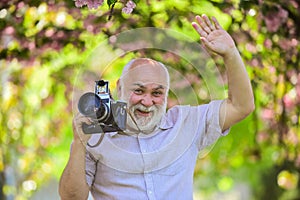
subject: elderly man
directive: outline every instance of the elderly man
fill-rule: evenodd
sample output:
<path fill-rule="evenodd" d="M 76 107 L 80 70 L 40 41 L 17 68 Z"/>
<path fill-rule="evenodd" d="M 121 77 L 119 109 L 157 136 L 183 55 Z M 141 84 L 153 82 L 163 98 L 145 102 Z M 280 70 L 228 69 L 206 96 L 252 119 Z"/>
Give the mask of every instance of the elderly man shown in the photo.
<path fill-rule="evenodd" d="M 86 146 L 86 142 L 93 143 L 98 140 L 98 133 L 91 136 L 83 133 L 81 127 L 83 122 L 89 123 L 89 119 L 81 115 L 77 115 L 73 121 L 74 140 L 72 146 L 69 161 L 61 177 L 59 191 L 62 199 L 86 199 L 90 191 L 95 199 L 193 199 L 193 173 L 199 151 L 217 140 L 221 135 L 226 135 L 230 127 L 250 114 L 254 108 L 254 101 L 250 82 L 241 58 L 232 38 L 219 24 L 214 17 L 211 21 L 206 15 L 196 17 L 196 22 L 191 23 L 199 34 L 202 42 L 207 49 L 222 56 L 227 70 L 229 91 L 228 98 L 223 100 L 215 100 L 207 104 L 196 106 L 175 106 L 166 112 L 167 97 L 169 88 L 169 73 L 163 64 L 148 58 L 140 58 L 133 60 L 126 65 L 117 84 L 119 98 L 127 102 L 128 108 L 128 117 L 126 130 L 122 132 L 105 133 L 100 145 L 93 148 Z"/>

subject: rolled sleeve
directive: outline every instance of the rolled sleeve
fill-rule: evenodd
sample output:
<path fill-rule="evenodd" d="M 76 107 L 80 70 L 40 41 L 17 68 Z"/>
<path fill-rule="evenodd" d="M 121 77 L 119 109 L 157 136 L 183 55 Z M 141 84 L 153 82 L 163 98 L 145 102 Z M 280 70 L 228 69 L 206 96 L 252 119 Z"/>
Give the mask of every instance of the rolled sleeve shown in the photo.
<path fill-rule="evenodd" d="M 227 135 L 230 129 L 228 129 L 223 132 L 222 131 L 222 127 L 221 127 L 219 118 L 220 114 L 220 108 L 222 104 L 225 100 L 214 100 L 209 103 L 208 108 L 207 116 L 206 120 L 207 126 L 206 133 L 207 131 L 209 135 L 210 133 L 208 132 L 210 132 L 220 135 Z"/>
<path fill-rule="evenodd" d="M 206 123 L 204 135 L 203 133 L 200 145 L 200 149 L 202 149 L 213 144 L 222 136 L 224 136 L 228 134 L 230 129 L 226 130 L 223 133 L 222 130 L 219 120 L 220 107 L 224 100 L 212 100 L 208 105 L 205 118 L 205 123 Z"/>

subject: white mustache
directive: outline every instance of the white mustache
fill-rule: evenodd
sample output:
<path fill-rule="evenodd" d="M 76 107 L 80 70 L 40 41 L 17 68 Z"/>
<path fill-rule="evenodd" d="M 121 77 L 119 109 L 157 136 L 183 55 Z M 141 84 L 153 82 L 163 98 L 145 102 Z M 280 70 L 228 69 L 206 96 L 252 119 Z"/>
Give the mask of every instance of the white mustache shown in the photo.
<path fill-rule="evenodd" d="M 137 105 L 136 106 L 135 104 L 134 109 L 137 109 L 143 112 L 149 112 L 157 110 L 156 109 L 156 107 L 154 106 L 147 107 L 140 104 Z"/>

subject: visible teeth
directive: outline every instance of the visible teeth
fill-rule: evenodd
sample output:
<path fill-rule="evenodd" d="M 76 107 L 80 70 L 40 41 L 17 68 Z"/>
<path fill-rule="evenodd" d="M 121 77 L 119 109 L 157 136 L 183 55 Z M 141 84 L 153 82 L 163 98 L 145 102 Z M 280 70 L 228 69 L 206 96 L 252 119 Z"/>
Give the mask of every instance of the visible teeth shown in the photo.
<path fill-rule="evenodd" d="M 150 110 L 146 109 L 148 110 L 144 110 L 140 109 L 141 112 L 150 112 Z"/>
<path fill-rule="evenodd" d="M 143 112 L 148 113 L 153 111 L 153 108 L 152 107 L 148 107 L 140 106 L 135 108 L 141 112 Z"/>

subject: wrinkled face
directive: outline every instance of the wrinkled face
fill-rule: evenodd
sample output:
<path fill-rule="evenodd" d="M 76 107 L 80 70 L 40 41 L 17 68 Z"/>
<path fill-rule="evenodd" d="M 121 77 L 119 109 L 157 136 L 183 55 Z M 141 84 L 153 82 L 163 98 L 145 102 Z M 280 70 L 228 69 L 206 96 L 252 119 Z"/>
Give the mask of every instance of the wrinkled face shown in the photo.
<path fill-rule="evenodd" d="M 120 90 L 119 95 L 120 99 L 127 101 L 129 110 L 128 123 L 128 130 L 140 131 L 139 130 L 145 133 L 150 133 L 156 128 L 160 121 L 162 117 L 166 111 L 168 87 L 168 74 L 165 68 L 158 63 L 151 60 L 143 60 L 142 62 L 137 64 L 133 63 L 131 67 L 124 73 L 120 80 L 119 85 Z"/>

